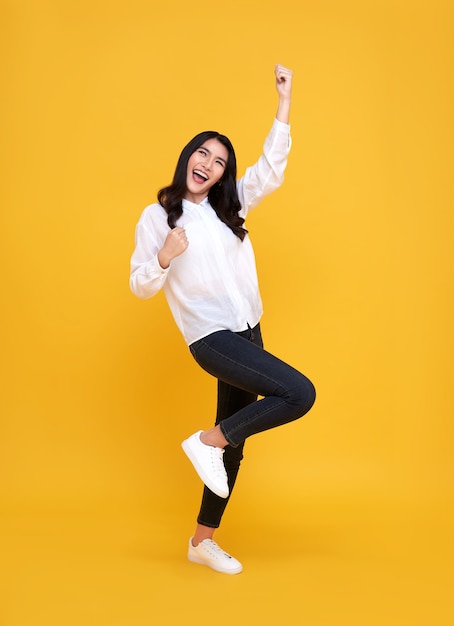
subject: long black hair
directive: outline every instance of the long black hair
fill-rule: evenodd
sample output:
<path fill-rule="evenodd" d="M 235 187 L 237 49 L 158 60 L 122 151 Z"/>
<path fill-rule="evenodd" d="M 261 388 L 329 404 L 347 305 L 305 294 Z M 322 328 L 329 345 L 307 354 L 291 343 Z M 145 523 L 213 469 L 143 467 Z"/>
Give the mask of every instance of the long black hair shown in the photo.
<path fill-rule="evenodd" d="M 215 131 L 205 131 L 195 136 L 183 149 L 178 160 L 172 184 L 161 189 L 158 193 L 158 201 L 166 211 L 168 215 L 167 221 L 170 228 L 174 228 L 177 221 L 183 213 L 182 202 L 187 190 L 186 183 L 188 161 L 192 154 L 209 139 L 215 139 L 225 146 L 228 151 L 227 163 L 223 174 L 220 180 L 209 189 L 208 199 L 218 218 L 228 226 L 242 241 L 247 234 L 247 230 L 243 227 L 244 219 L 240 217 L 238 213 L 241 207 L 237 192 L 236 181 L 237 169 L 234 149 L 229 139 Z"/>

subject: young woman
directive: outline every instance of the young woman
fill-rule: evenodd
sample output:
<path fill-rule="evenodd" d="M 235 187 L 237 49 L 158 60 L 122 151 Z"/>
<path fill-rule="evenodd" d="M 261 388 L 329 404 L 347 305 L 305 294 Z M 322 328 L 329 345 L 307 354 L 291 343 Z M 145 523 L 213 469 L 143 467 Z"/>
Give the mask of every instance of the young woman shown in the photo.
<path fill-rule="evenodd" d="M 276 118 L 264 145 L 264 151 L 256 164 L 248 169 L 242 178 L 236 182 L 236 160 L 234 150 L 228 138 L 213 131 L 202 132 L 187 144 L 180 155 L 172 183 L 158 192 L 158 202 L 144 209 L 136 230 L 136 247 L 131 260 L 131 289 L 139 298 L 149 298 L 163 288 L 175 320 L 197 364 L 218 379 L 218 402 L 215 426 L 205 431 L 200 430 L 183 442 L 182 447 L 205 485 L 195 533 L 189 541 L 188 560 L 234 575 L 242 570 L 242 565 L 218 546 L 213 539 L 235 483 L 243 453 L 244 442 L 251 435 L 287 423 L 304 415 L 315 402 L 315 390 L 308 378 L 263 349 L 260 325 L 262 310 L 253 251 L 244 223 L 246 214 L 282 183 L 290 147 L 289 120 L 292 80 L 292 71 L 278 64 L 274 69 L 279 100 Z"/>

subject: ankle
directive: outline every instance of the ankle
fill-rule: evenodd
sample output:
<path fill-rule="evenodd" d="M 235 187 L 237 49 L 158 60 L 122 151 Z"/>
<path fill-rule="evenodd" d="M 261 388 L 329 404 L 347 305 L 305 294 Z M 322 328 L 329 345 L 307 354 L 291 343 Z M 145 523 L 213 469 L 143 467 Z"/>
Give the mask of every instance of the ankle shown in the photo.
<path fill-rule="evenodd" d="M 192 546 L 195 548 L 206 539 L 212 539 L 212 535 L 211 537 L 196 537 L 198 538 L 193 537 L 191 540 Z"/>
<path fill-rule="evenodd" d="M 216 447 L 212 440 L 213 439 L 210 433 L 210 431 L 203 431 L 200 435 L 200 441 L 205 445 L 211 446 L 212 447 Z"/>
<path fill-rule="evenodd" d="M 200 439 L 203 444 L 223 449 L 229 444 L 224 437 L 219 427 L 215 428 L 207 431 L 203 431 L 200 436 Z"/>
<path fill-rule="evenodd" d="M 215 531 L 216 530 L 212 528 L 199 525 L 196 530 L 193 537 L 192 536 L 191 542 L 193 547 L 197 547 L 200 543 L 206 539 L 212 539 Z"/>

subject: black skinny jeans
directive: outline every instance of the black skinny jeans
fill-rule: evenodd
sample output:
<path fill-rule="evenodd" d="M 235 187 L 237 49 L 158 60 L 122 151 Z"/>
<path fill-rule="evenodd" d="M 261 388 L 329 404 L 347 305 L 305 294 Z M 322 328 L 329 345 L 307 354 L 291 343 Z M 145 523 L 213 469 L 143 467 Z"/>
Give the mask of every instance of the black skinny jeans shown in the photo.
<path fill-rule="evenodd" d="M 224 461 L 227 474 L 230 493 L 233 489 L 243 455 L 244 442 L 247 437 L 297 419 L 309 411 L 315 400 L 315 389 L 310 380 L 293 368 L 263 349 L 260 324 L 254 328 L 238 333 L 225 330 L 213 333 L 190 345 L 189 349 L 197 362 L 203 369 L 218 379 L 218 400 L 216 421 L 229 445 L 225 448 Z M 220 524 L 228 499 L 221 498 L 205 487 L 197 523 L 216 529 Z M 257 401 L 258 396 L 264 397 Z"/>

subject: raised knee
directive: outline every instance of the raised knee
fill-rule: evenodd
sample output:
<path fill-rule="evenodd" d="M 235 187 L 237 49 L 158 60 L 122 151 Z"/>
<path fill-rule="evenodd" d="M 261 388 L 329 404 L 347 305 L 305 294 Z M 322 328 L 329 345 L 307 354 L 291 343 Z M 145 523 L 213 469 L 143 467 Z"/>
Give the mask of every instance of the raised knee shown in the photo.
<path fill-rule="evenodd" d="M 293 393 L 292 402 L 298 407 L 299 417 L 301 417 L 309 411 L 315 402 L 316 396 L 316 391 L 312 382 L 305 376 L 301 375 L 301 378 L 298 384 L 294 389 Z"/>

